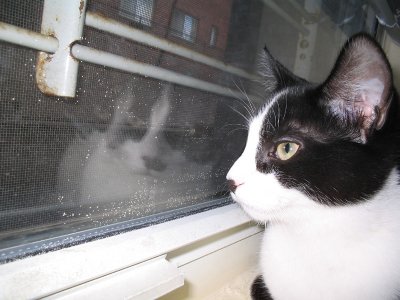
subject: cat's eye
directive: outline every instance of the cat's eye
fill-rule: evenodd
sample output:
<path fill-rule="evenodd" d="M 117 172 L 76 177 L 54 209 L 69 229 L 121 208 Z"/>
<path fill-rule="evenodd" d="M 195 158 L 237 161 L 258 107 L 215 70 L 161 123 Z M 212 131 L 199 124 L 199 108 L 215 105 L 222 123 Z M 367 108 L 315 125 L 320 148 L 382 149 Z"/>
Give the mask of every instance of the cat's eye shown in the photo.
<path fill-rule="evenodd" d="M 299 144 L 292 142 L 283 142 L 278 145 L 275 153 L 277 158 L 281 160 L 287 160 L 294 156 L 298 150 L 299 148 Z"/>

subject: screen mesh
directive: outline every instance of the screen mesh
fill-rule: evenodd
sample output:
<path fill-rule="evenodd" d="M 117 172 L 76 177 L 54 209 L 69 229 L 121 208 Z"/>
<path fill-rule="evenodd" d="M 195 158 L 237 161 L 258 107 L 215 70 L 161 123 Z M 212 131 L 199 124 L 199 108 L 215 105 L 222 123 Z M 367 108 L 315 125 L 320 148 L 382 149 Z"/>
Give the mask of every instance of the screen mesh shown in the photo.
<path fill-rule="evenodd" d="M 17 257 L 63 246 L 167 220 L 174 217 L 227 203 L 225 176 L 230 166 L 243 150 L 246 134 L 247 100 L 202 91 L 158 80 L 86 63 L 80 62 L 76 95 L 73 99 L 43 95 L 35 84 L 36 51 L 6 43 L 0 41 L 0 181 L 0 260 L 5 261 Z M 343 1 L 324 1 L 314 22 L 318 30 L 315 43 L 307 49 L 299 46 L 305 37 L 283 16 L 262 1 L 229 0 L 215 1 L 123 1 L 89 0 L 88 10 L 113 19 L 253 73 L 257 70 L 257 58 L 265 43 L 276 57 L 292 70 L 303 70 L 301 58 L 304 53 L 311 56 L 309 72 L 303 76 L 312 80 L 319 80 L 328 74 L 330 66 L 326 61 L 333 61 L 342 42 L 349 34 L 361 28 L 368 29 L 366 6 L 350 7 Z M 260 96 L 263 88 L 260 84 L 176 55 L 85 26 L 81 43 L 85 45 L 236 90 L 240 89 L 250 95 L 256 106 L 261 103 Z M 5 0 L 0 3 L 0 21 L 40 32 L 43 1 L 17 1 Z M 307 24 L 300 13 L 289 4 L 279 2 L 282 10 L 286 11 L 298 24 Z M 145 22 L 133 15 L 141 7 L 147 7 Z M 353 12 L 356 17 L 341 27 L 337 25 Z M 176 34 L 178 23 L 182 26 L 182 35 Z M 218 32 L 210 46 L 211 32 Z M 190 19 L 197 21 L 194 27 L 187 25 Z M 337 43 L 325 43 L 333 38 Z M 182 22 L 172 19 L 178 15 Z M 339 4 L 340 10 L 333 8 Z"/>

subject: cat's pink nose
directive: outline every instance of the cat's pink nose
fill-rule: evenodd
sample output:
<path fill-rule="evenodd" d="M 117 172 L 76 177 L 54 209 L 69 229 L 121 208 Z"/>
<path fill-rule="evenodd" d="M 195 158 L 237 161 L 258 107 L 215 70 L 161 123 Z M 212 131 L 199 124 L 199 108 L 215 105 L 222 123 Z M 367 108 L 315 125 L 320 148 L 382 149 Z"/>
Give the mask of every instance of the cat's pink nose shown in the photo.
<path fill-rule="evenodd" d="M 228 181 L 227 179 L 227 184 L 230 191 L 234 193 L 236 190 L 236 188 L 242 184 L 244 183 L 235 182 L 237 181 L 229 179 Z"/>

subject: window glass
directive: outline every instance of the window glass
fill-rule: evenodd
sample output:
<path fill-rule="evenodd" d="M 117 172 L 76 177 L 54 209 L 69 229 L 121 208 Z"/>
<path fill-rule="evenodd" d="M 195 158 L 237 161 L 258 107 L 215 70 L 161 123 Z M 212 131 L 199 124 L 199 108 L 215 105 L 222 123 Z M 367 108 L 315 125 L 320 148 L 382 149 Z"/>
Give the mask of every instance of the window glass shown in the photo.
<path fill-rule="evenodd" d="M 120 14 L 125 17 L 139 23 L 144 25 L 151 26 L 152 15 L 153 9 L 153 0 L 121 0 L 120 5 Z"/>
<path fill-rule="evenodd" d="M 185 40 L 190 42 L 194 42 L 196 38 L 197 21 L 194 17 L 187 14 L 177 9 L 175 9 L 173 13 L 172 19 L 171 32 L 172 34 Z"/>
<path fill-rule="evenodd" d="M 45 95 L 39 91 L 35 79 L 37 68 L 37 51 L 0 41 L 0 260 L 4 261 L 138 228 L 228 203 L 225 180 L 226 172 L 243 149 L 246 137 L 246 126 L 250 111 L 262 103 L 265 92 L 257 74 L 259 57 L 264 45 L 286 66 L 300 76 L 312 81 L 322 81 L 328 73 L 342 44 L 349 35 L 362 30 L 374 33 L 376 23 L 374 11 L 367 1 L 307 0 L 290 1 L 206 0 L 175 0 L 157 1 L 135 0 L 93 0 L 88 2 L 87 11 L 129 26 L 144 25 L 140 30 L 193 52 L 187 57 L 138 42 L 88 26 L 84 26 L 82 45 L 124 57 L 157 72 L 145 76 L 80 61 L 76 96 L 72 98 Z M 44 1 L 3 0 L 0 4 L 0 21 L 40 32 Z M 212 64 L 195 58 L 196 53 L 211 58 Z M 225 69 L 225 64 L 238 69 L 240 74 Z M 174 83 L 169 83 L 176 74 L 182 79 Z M 211 87 L 221 87 L 223 92 L 215 92 Z"/>

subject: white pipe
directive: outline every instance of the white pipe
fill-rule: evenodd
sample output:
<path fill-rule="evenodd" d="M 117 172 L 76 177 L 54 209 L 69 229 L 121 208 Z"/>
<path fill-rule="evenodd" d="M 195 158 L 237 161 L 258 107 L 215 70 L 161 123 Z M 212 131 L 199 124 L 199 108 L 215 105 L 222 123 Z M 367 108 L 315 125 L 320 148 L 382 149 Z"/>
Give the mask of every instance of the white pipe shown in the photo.
<path fill-rule="evenodd" d="M 45 35 L 25 29 L 9 24 L 0 21 L 0 41 L 4 41 L 10 43 L 38 50 L 46 52 L 53 53 L 58 49 L 58 40 L 51 36 Z"/>
<path fill-rule="evenodd" d="M 85 22 L 86 25 L 106 32 L 132 40 L 148 46 L 163 50 L 212 67 L 246 78 L 253 80 L 258 79 L 258 76 L 249 73 L 241 69 L 224 63 L 218 60 L 167 40 L 123 24 L 114 20 L 92 12 L 87 12 Z"/>
<path fill-rule="evenodd" d="M 243 96 L 240 92 L 234 91 L 229 88 L 221 86 L 185 75 L 158 67 L 142 63 L 137 61 L 113 54 L 77 44 L 75 44 L 71 50 L 71 54 L 77 59 L 87 62 L 99 65 L 102 65 L 113 68 L 131 73 L 135 73 L 146 77 L 150 77 L 161 80 L 213 93 L 225 96 L 232 97 L 243 98 Z"/>
<path fill-rule="evenodd" d="M 80 60 L 121 70 L 170 82 L 185 86 L 210 92 L 229 97 L 244 98 L 243 94 L 232 89 L 171 71 L 161 68 L 142 63 L 113 54 L 76 44 L 72 47 L 71 52 L 74 57 Z M 0 22 L 0 40 L 49 53 L 55 53 L 58 48 L 58 40 L 56 38 L 28 30 L 12 25 L 6 23 Z"/>

